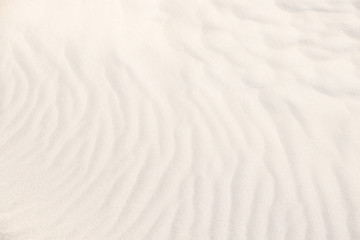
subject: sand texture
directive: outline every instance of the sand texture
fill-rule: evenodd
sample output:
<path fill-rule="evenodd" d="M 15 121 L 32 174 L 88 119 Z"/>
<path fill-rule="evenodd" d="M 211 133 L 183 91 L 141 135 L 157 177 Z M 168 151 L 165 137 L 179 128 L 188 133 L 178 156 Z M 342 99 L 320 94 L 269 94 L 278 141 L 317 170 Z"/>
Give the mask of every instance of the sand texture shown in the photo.
<path fill-rule="evenodd" d="M 360 240 L 360 0 L 48 0 L 0 0 L 0 240 Z"/>

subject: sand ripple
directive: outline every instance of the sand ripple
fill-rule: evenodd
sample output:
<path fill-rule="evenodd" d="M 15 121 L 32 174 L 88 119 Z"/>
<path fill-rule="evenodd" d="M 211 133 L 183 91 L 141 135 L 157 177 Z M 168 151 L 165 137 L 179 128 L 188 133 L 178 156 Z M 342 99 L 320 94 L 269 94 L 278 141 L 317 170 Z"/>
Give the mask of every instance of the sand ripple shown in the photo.
<path fill-rule="evenodd" d="M 354 1 L 296 1 L 172 0 L 168 1 L 92 0 L 88 1 L 32 0 L 0 1 L 0 240 L 166 240 L 209 239 L 226 240 L 301 240 L 360 240 L 360 44 L 360 5 Z"/>

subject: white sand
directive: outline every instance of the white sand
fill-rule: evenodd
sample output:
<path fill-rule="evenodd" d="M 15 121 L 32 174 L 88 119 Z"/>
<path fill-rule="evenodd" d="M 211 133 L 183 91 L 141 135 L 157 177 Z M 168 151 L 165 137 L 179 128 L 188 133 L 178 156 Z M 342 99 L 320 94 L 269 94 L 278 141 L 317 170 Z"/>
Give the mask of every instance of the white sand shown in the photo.
<path fill-rule="evenodd" d="M 250 0 L 0 0 L 0 240 L 246 240 L 360 240 L 360 2 L 356 0 Z"/>

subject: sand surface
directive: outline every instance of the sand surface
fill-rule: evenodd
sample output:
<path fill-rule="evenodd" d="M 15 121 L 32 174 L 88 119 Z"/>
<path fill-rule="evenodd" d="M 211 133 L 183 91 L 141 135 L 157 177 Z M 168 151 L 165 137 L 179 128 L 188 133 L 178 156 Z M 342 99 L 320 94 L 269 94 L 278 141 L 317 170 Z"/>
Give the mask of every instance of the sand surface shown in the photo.
<path fill-rule="evenodd" d="M 360 240 L 360 0 L 122 0 L 0 0 L 0 240 Z"/>

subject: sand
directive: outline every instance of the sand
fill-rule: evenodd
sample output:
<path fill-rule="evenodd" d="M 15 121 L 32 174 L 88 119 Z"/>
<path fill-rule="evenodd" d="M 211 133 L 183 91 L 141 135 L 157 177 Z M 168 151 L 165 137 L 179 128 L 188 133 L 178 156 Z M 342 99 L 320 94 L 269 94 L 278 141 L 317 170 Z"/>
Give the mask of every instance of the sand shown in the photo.
<path fill-rule="evenodd" d="M 273 0 L 143 0 L 1 0 L 0 5 L 0 240 L 211 240 L 360 240 L 360 2 L 352 0 Z"/>

